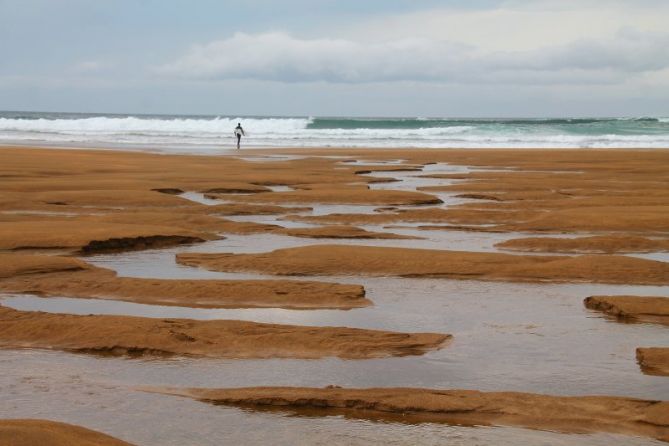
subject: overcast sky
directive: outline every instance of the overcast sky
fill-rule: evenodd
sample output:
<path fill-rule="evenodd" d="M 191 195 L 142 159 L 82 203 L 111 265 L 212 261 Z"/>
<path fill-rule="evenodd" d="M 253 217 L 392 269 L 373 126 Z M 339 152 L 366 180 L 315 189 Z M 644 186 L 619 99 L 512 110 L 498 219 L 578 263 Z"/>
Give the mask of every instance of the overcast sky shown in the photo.
<path fill-rule="evenodd" d="M 669 116 L 669 0 L 280 0 L 241 0 L 234 2 L 213 0 L 0 0 L 0 110 L 19 110 L 186 114 L 259 115 L 430 116 Z"/>

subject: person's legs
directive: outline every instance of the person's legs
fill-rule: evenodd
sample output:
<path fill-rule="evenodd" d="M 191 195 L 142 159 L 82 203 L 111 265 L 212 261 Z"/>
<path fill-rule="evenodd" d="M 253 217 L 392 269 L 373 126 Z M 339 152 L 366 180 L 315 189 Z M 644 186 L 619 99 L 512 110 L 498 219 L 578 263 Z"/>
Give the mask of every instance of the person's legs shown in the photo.
<path fill-rule="evenodd" d="M 241 134 L 237 134 L 237 149 L 240 149 L 240 146 Z"/>

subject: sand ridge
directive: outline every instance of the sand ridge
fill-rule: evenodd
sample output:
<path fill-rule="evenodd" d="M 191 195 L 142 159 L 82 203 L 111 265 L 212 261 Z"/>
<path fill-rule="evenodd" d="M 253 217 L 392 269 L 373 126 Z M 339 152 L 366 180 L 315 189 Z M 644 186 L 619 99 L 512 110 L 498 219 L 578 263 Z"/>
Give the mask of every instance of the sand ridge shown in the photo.
<path fill-rule="evenodd" d="M 93 430 L 70 424 L 46 420 L 32 419 L 5 419 L 0 421 L 0 445 L 13 446 L 33 446 L 37 445 L 54 446 L 132 446 L 131 444 Z"/>
<path fill-rule="evenodd" d="M 105 223 L 83 219 L 77 220 L 73 219 L 61 220 L 50 219 L 45 221 L 28 221 L 0 222 L 0 249 L 61 249 L 80 250 L 86 252 L 98 252 L 108 250 L 141 249 L 170 246 L 188 243 L 193 243 L 220 238 L 213 234 L 165 226 L 115 223 Z"/>
<path fill-rule="evenodd" d="M 229 405 L 257 409 L 275 409 L 300 412 L 306 410 L 312 416 L 342 413 L 348 416 L 365 419 L 385 419 L 408 422 L 442 422 L 458 424 L 515 426 L 574 433 L 605 432 L 643 436 L 669 441 L 669 401 L 652 401 L 618 397 L 592 396 L 564 397 L 514 392 L 482 392 L 470 390 L 438 390 L 414 388 L 380 388 L 352 389 L 330 386 L 326 388 L 289 387 L 260 387 L 217 389 L 145 389 L 151 391 L 188 397 L 219 405 Z"/>
<path fill-rule="evenodd" d="M 336 225 L 332 226 L 327 226 L 303 228 L 286 228 L 275 232 L 295 237 L 312 238 L 352 239 L 419 239 L 419 237 L 401 235 L 388 232 L 382 232 L 370 231 L 353 226 L 341 225 Z"/>
<path fill-rule="evenodd" d="M 513 239 L 494 245 L 498 248 L 517 251 L 556 253 L 602 253 L 606 254 L 617 253 L 644 253 L 648 252 L 669 251 L 669 239 L 655 239 L 638 236 L 618 235 L 609 235 L 605 236 L 597 236 L 573 238 L 560 238 L 538 237 Z"/>
<path fill-rule="evenodd" d="M 636 349 L 636 358 L 643 372 L 650 375 L 669 376 L 669 348 L 658 347 L 646 348 L 640 348 L 642 347 Z"/>
<path fill-rule="evenodd" d="M 669 325 L 669 298 L 663 297 L 619 296 L 589 296 L 584 301 L 584 305 L 590 309 L 600 311 L 624 321 L 634 321 L 656 323 Z"/>
<path fill-rule="evenodd" d="M 338 327 L 315 327 L 258 323 L 232 320 L 218 320 L 204 321 L 184 319 L 158 319 L 124 316 L 89 315 L 85 316 L 23 311 L 19 311 L 0 306 L 0 347 L 11 348 L 43 348 L 82 353 L 121 356 L 193 356 L 227 358 L 290 358 L 313 359 L 332 356 L 348 359 L 362 359 L 395 356 L 419 355 L 444 346 L 451 336 L 446 334 L 426 333 L 406 333 Z"/>
<path fill-rule="evenodd" d="M 70 257 L 35 255 L 21 255 L 4 253 L 0 253 L 0 279 L 11 278 L 28 275 L 58 272 L 73 271 L 81 271 L 90 268 L 90 265 L 81 260 Z"/>
<path fill-rule="evenodd" d="M 179 306 L 197 308 L 277 308 L 306 310 L 323 309 L 339 309 L 346 310 L 365 307 L 373 304 L 365 297 L 365 289 L 361 286 L 323 282 L 276 280 L 206 280 L 158 279 L 119 277 L 111 270 L 88 266 L 80 271 L 74 271 L 24 275 L 4 279 L 0 278 L 0 292 L 32 294 L 42 296 L 63 296 L 81 298 L 118 300 L 151 305 Z"/>
<path fill-rule="evenodd" d="M 275 250 L 267 253 L 251 254 L 215 254 L 183 253 L 177 255 L 177 263 L 221 271 L 253 271 L 281 275 L 331 275 L 344 274 L 410 277 L 435 277 L 459 279 L 553 282 L 578 281 L 612 283 L 669 284 L 669 263 L 619 256 L 527 256 L 498 253 L 469 252 L 364 246 L 326 245 L 315 245 Z"/>
<path fill-rule="evenodd" d="M 431 205 L 443 203 L 442 201 L 434 196 L 426 193 L 407 191 L 340 188 L 332 187 L 327 189 L 301 190 L 268 194 L 259 194 L 241 197 L 229 196 L 225 198 L 232 201 L 242 201 L 248 203 L 266 203 L 307 204 L 311 203 L 328 204 L 373 205 Z"/>

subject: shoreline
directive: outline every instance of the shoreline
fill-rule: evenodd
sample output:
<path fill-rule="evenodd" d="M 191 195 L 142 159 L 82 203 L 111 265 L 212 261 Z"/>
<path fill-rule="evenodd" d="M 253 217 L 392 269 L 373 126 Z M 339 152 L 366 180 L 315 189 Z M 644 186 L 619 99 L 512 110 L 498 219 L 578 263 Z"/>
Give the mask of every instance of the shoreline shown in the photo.
<path fill-rule="evenodd" d="M 272 152 L 297 152 L 332 151 L 336 152 L 349 151 L 419 151 L 559 151 L 669 151 L 669 146 L 665 147 L 565 147 L 558 146 L 550 147 L 427 147 L 418 145 L 414 146 L 400 147 L 332 146 L 315 146 L 311 147 L 299 146 L 268 146 L 242 145 L 242 149 L 236 149 L 233 144 L 217 146 L 204 146 L 200 144 L 186 145 L 171 145 L 161 146 L 154 144 L 138 144 L 134 143 L 122 144 L 110 144 L 98 143 L 94 144 L 70 142 L 64 144 L 57 142 L 50 143 L 43 141 L 36 142 L 6 141 L 0 141 L 0 149 L 14 148 L 95 151 L 110 151 L 124 153 L 144 153 L 160 155 L 189 156 L 217 156 L 226 155 L 230 156 L 244 154 L 245 150 L 253 153 Z M 189 149 L 194 150 L 205 147 L 206 152 L 188 152 Z"/>

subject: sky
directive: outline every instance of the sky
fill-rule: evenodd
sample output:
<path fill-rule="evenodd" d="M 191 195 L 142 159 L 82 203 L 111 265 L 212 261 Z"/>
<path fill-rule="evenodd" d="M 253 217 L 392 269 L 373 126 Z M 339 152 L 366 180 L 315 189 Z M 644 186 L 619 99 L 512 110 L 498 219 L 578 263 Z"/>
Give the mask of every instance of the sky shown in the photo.
<path fill-rule="evenodd" d="M 172 114 L 336 116 L 541 117 L 576 116 L 669 116 L 669 0 L 288 0 L 247 0 L 234 2 L 215 0 L 0 0 L 0 110 Z"/>

